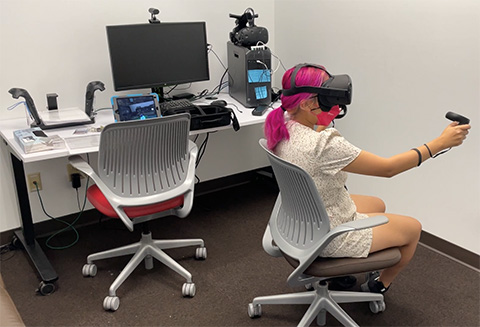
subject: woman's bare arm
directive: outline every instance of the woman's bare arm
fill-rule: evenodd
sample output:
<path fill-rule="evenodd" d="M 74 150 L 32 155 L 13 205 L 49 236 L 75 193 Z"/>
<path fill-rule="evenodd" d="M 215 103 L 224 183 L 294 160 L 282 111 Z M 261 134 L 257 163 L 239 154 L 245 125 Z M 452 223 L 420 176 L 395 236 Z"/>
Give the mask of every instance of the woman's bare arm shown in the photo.
<path fill-rule="evenodd" d="M 358 157 L 343 169 L 345 171 L 359 174 L 383 177 L 392 177 L 400 173 L 415 167 L 419 164 L 419 156 L 417 152 L 412 150 L 401 153 L 388 158 L 384 158 L 369 152 L 362 150 Z M 470 125 L 459 125 L 455 122 L 448 125 L 439 137 L 423 145 L 416 148 L 420 153 L 422 159 L 420 163 L 430 158 L 430 152 L 427 150 L 430 149 L 432 156 L 443 150 L 462 144 L 470 128 Z"/>

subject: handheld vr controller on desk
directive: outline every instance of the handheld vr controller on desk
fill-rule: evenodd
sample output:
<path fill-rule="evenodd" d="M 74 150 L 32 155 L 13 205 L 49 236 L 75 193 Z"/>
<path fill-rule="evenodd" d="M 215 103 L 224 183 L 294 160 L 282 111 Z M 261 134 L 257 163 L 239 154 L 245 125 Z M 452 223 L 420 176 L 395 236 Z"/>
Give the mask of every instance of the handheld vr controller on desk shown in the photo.
<path fill-rule="evenodd" d="M 104 91 L 105 89 L 105 84 L 100 81 L 93 81 L 88 84 L 86 88 L 85 103 L 85 113 L 86 113 L 88 117 L 93 118 L 93 106 L 94 94 L 96 90 Z"/>
<path fill-rule="evenodd" d="M 448 120 L 455 121 L 459 123 L 459 125 L 469 124 L 470 120 L 470 119 L 454 112 L 448 111 L 445 116 Z"/>
<path fill-rule="evenodd" d="M 33 100 L 29 93 L 25 89 L 19 88 L 12 88 L 8 91 L 12 96 L 13 98 L 18 99 L 19 97 L 23 97 L 24 98 L 29 112 L 32 116 L 34 120 L 34 124 L 39 127 L 42 123 L 41 119 L 38 113 Z"/>

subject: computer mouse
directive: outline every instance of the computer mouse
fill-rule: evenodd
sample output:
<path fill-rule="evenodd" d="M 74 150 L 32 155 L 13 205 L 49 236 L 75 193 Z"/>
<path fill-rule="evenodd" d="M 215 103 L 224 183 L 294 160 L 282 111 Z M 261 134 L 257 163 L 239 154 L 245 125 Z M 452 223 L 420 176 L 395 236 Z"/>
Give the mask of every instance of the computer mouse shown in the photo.
<path fill-rule="evenodd" d="M 227 106 L 227 102 L 224 100 L 216 100 L 212 102 L 211 101 L 211 105 Z"/>

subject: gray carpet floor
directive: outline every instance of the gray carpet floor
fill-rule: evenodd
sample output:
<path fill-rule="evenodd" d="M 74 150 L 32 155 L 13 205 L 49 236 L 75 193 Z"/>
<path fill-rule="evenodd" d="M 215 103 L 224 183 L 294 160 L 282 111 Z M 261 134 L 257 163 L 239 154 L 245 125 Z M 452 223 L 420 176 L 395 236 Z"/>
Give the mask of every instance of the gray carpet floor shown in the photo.
<path fill-rule="evenodd" d="M 154 238 L 204 238 L 209 257 L 204 261 L 194 260 L 194 248 L 175 249 L 167 252 L 192 273 L 198 290 L 194 298 L 183 298 L 181 292 L 183 278 L 156 262 L 154 269 L 148 271 L 141 265 L 119 289 L 120 307 L 116 312 L 103 311 L 102 304 L 111 283 L 129 259 L 124 257 L 97 262 L 98 272 L 95 278 L 83 278 L 81 270 L 88 254 L 137 241 L 140 234 L 128 232 L 117 220 L 106 221 L 79 229 L 80 239 L 76 245 L 64 250 L 44 250 L 59 275 L 56 292 L 48 296 L 36 295 L 34 291 L 39 282 L 25 253 L 17 250 L 2 255 L 1 271 L 5 284 L 27 326 L 296 326 L 307 308 L 305 305 L 264 305 L 262 318 L 250 319 L 247 314 L 247 305 L 256 296 L 294 292 L 285 282 L 292 268 L 282 259 L 270 257 L 262 250 L 261 239 L 277 194 L 269 184 L 262 180 L 214 193 L 196 197 L 192 213 L 184 219 L 170 217 L 154 221 L 151 225 Z M 386 296 L 386 311 L 379 314 L 371 313 L 366 303 L 346 304 L 342 306 L 360 326 L 480 326 L 480 273 L 420 244 L 414 259 L 395 281 Z M 54 240 L 58 245 L 69 243 L 72 233 L 66 233 Z M 327 315 L 327 325 L 336 326 L 340 324 L 332 317 Z M 44 239 L 39 242 L 44 248 Z M 363 276 L 357 276 L 362 283 Z"/>

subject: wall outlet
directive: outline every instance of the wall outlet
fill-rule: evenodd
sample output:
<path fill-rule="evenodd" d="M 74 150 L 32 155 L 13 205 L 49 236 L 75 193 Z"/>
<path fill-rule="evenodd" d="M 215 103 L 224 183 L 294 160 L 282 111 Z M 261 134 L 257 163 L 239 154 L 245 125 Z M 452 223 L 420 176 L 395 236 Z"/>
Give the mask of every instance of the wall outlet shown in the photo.
<path fill-rule="evenodd" d="M 84 177 L 83 173 L 82 173 L 71 165 L 72 164 L 68 164 L 67 167 L 67 173 L 69 181 L 70 182 L 72 182 L 72 174 L 78 173 L 79 174 L 81 179 L 85 178 Z"/>
<path fill-rule="evenodd" d="M 27 185 L 30 192 L 35 192 L 37 189 L 38 187 L 38 190 L 42 190 L 42 185 L 40 175 L 40 173 L 33 173 L 27 175 L 28 185 Z M 36 182 L 37 186 L 33 183 Z"/>

